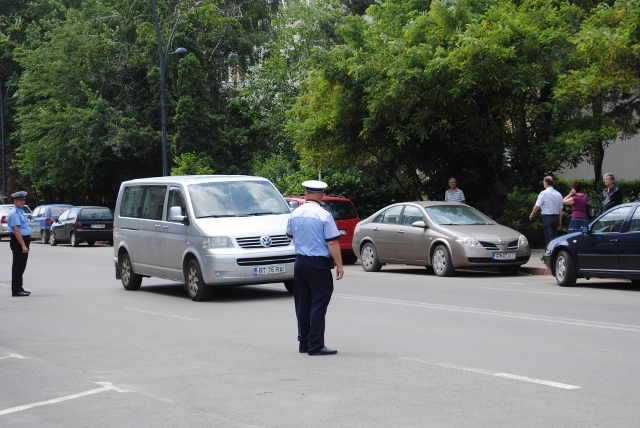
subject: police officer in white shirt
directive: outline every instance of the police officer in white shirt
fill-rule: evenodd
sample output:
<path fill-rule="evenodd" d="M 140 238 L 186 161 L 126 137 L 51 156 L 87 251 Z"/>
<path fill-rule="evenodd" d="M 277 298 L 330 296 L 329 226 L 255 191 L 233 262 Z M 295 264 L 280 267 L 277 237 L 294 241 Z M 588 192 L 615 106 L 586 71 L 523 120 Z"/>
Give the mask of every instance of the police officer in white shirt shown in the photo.
<path fill-rule="evenodd" d="M 293 242 L 297 253 L 294 268 L 294 297 L 298 328 L 299 352 L 311 355 L 337 355 L 337 350 L 327 348 L 324 343 L 325 316 L 333 291 L 332 266 L 335 262 L 336 272 L 336 280 L 340 280 L 344 274 L 340 248 L 338 241 L 340 235 L 334 220 L 330 213 L 322 207 L 321 203 L 324 190 L 328 185 L 322 181 L 310 180 L 304 182 L 306 203 L 302 205 L 292 213 L 287 225 L 286 234 Z"/>

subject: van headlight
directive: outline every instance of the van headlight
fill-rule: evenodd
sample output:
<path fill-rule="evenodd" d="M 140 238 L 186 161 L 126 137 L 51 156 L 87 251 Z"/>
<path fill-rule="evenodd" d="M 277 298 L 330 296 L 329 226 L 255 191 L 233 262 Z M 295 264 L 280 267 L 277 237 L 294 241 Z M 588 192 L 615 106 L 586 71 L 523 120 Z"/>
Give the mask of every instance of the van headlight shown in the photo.
<path fill-rule="evenodd" d="M 203 249 L 212 248 L 233 248 L 233 243 L 230 237 L 223 236 L 216 237 L 203 237 Z"/>
<path fill-rule="evenodd" d="M 476 239 L 472 237 L 455 237 L 455 241 L 464 246 L 471 246 L 482 247 L 482 244 Z"/>
<path fill-rule="evenodd" d="M 529 244 L 527 239 L 524 235 L 520 235 L 518 241 L 518 246 L 528 246 Z"/>

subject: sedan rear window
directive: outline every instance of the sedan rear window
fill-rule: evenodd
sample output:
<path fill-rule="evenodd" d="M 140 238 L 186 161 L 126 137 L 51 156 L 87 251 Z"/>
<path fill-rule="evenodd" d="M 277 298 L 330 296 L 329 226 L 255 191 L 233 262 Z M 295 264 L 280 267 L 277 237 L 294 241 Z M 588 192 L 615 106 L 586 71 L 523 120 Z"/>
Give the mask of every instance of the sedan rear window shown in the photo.
<path fill-rule="evenodd" d="M 80 214 L 79 219 L 85 220 L 94 219 L 113 219 L 113 216 L 111 212 L 108 208 L 87 208 L 82 210 Z"/>
<path fill-rule="evenodd" d="M 64 207 L 50 207 L 50 216 L 55 217 L 57 217 L 63 212 L 70 207 L 66 207 L 62 206 Z"/>

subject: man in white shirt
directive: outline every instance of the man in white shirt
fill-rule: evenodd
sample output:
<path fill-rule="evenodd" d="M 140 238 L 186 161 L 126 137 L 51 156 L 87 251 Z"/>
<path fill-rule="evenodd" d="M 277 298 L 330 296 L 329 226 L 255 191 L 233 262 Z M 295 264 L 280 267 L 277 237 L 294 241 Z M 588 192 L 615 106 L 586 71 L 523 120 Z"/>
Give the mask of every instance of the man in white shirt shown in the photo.
<path fill-rule="evenodd" d="M 540 193 L 529 217 L 531 221 L 539 209 L 542 215 L 542 221 L 546 244 L 548 245 L 550 241 L 554 239 L 556 234 L 556 230 L 560 228 L 562 224 L 563 198 L 561 194 L 553 188 L 553 179 L 550 175 L 544 178 L 543 183 L 545 190 Z"/>
<path fill-rule="evenodd" d="M 463 204 L 466 204 L 465 196 L 461 189 L 457 188 L 457 180 L 454 178 L 450 178 L 448 182 L 450 189 L 445 192 L 445 202 L 459 202 Z"/>

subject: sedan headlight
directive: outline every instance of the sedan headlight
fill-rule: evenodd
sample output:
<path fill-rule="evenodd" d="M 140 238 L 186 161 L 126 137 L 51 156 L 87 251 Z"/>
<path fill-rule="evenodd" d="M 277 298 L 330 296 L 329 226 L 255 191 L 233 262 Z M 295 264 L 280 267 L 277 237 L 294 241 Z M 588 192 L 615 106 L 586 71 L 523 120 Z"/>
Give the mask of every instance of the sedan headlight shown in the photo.
<path fill-rule="evenodd" d="M 233 248 L 233 244 L 232 240 L 228 237 L 222 236 L 216 237 L 203 237 L 203 249 L 212 248 Z"/>
<path fill-rule="evenodd" d="M 472 237 L 455 237 L 455 241 L 464 246 L 469 246 L 482 247 L 482 245 L 479 241 Z"/>
<path fill-rule="evenodd" d="M 518 245 L 519 247 L 524 246 L 528 246 L 529 244 L 527 239 L 524 235 L 520 235 L 518 241 Z"/>

